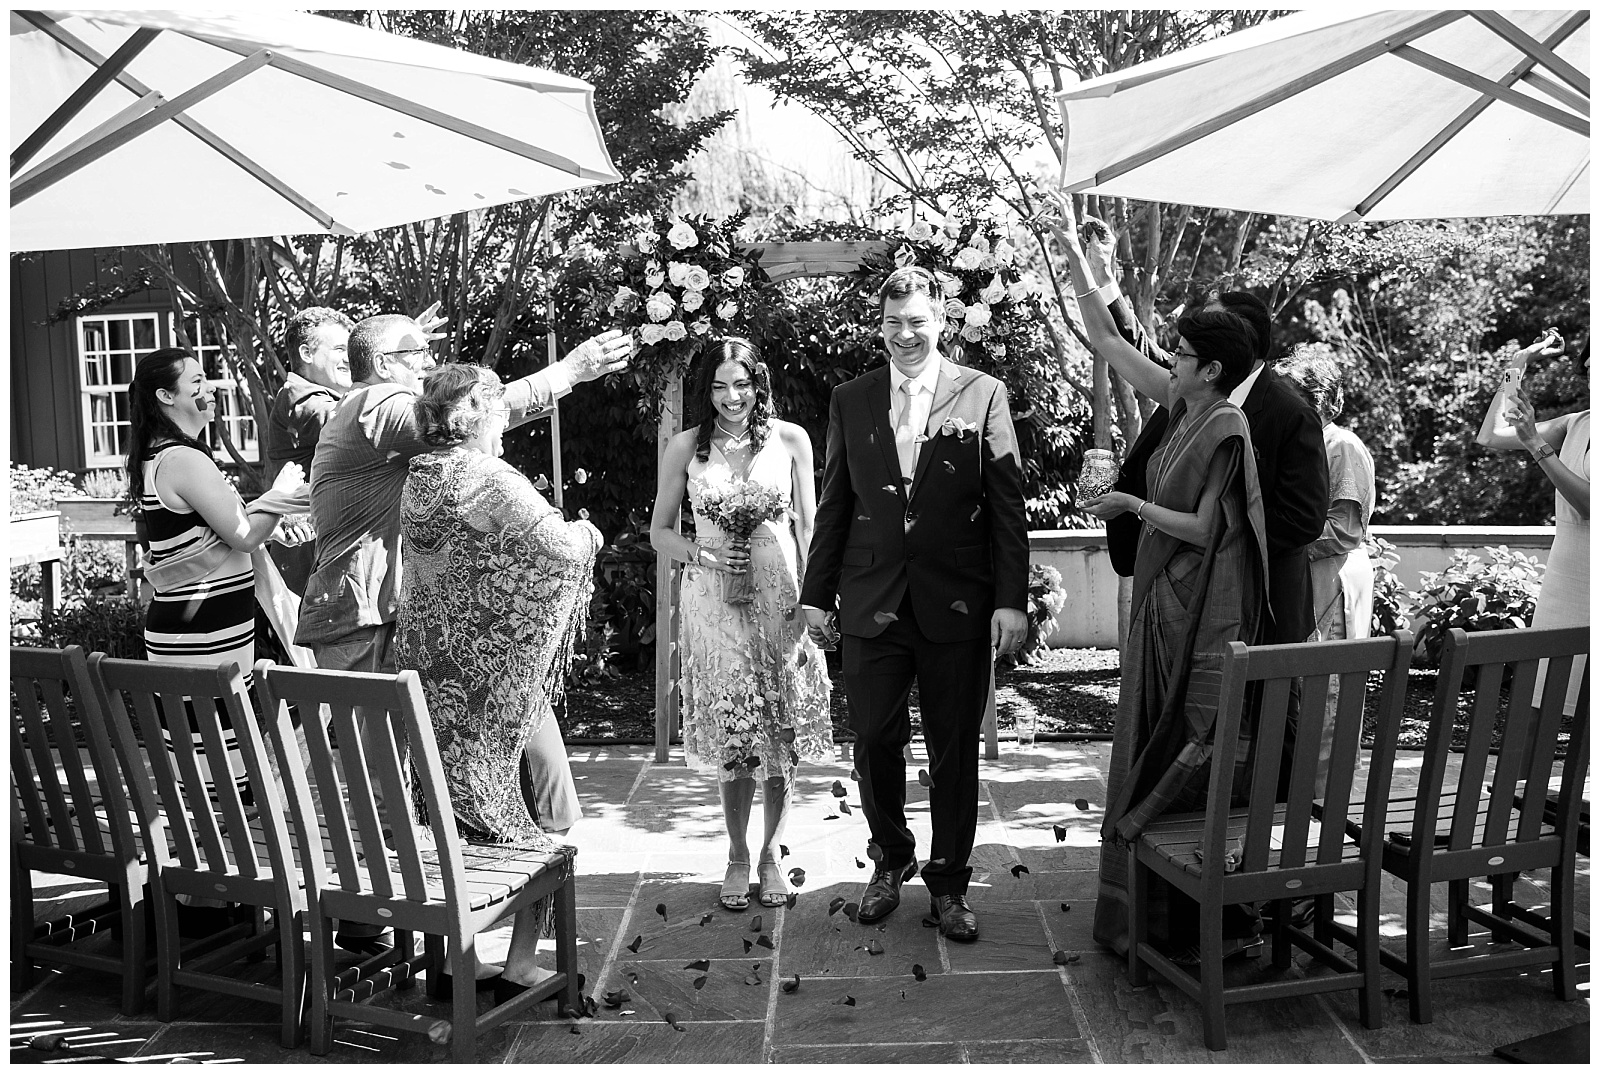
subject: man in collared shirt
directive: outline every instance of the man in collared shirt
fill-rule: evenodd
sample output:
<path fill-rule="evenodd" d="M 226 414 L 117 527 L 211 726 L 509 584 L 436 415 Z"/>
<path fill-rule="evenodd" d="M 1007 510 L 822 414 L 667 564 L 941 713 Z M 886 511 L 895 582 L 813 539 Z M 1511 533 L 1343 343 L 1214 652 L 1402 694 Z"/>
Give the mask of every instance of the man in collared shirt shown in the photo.
<path fill-rule="evenodd" d="M 293 366 L 271 407 L 265 436 L 266 480 L 270 484 L 287 463 L 298 463 L 308 476 L 321 430 L 352 383 L 348 358 L 348 340 L 353 323 L 349 317 L 328 307 L 310 307 L 295 314 L 286 327 L 284 349 Z M 287 547 L 274 543 L 267 547 L 288 588 L 298 596 L 303 594 L 315 561 L 314 542 Z"/>

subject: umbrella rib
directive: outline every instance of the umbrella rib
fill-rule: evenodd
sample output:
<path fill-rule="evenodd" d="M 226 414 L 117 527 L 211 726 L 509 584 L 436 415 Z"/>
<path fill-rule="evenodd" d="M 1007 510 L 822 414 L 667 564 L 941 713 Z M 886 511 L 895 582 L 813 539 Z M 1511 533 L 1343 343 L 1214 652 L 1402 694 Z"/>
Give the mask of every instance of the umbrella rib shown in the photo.
<path fill-rule="evenodd" d="M 1286 83 L 1273 90 L 1099 170 L 1090 181 L 1074 184 L 1073 190 L 1100 185 L 1241 121 L 1313 87 L 1393 51 L 1407 42 L 1431 33 L 1463 17 L 1463 11 L 1445 11 L 1421 21 L 1402 32 L 1380 40 Z"/>
<path fill-rule="evenodd" d="M 140 117 L 110 132 L 106 136 L 58 161 L 33 171 L 12 182 L 10 204 L 14 207 L 164 122 L 240 80 L 267 63 L 272 55 L 267 49 L 261 49 L 240 62 L 182 93 Z"/>
<path fill-rule="evenodd" d="M 1457 83 L 1516 107 L 1585 137 L 1589 136 L 1590 124 L 1584 119 L 1564 110 L 1537 100 L 1408 45 L 1402 45 L 1393 50 L 1396 56 Z"/>
<path fill-rule="evenodd" d="M 1484 94 L 1439 132 L 1422 148 L 1393 173 L 1369 195 L 1356 204 L 1354 214 L 1359 217 L 1365 217 L 1404 181 L 1414 173 L 1493 102 L 1493 96 Z M 1527 76 L 1536 62 L 1535 56 L 1525 51 L 1524 58 L 1499 80 L 1499 85 L 1508 86 Z M 1559 26 L 1545 45 L 1549 48 L 1553 48 L 1565 40 L 1587 20 L 1587 11 Z"/>
<path fill-rule="evenodd" d="M 25 165 L 92 100 L 123 71 L 125 67 L 162 31 L 140 27 L 103 64 L 95 68 L 84 82 L 10 154 L 10 167 L 12 177 Z M 45 18 L 30 12 L 21 12 L 24 18 L 37 27 L 39 23 L 34 18 Z"/>
<path fill-rule="evenodd" d="M 240 166 L 327 230 L 356 234 L 335 221 L 333 217 L 299 192 L 259 167 L 244 154 L 191 116 L 181 113 L 171 117 L 176 124 L 219 153 Z M 76 36 L 46 17 L 39 15 L 28 20 L 58 43 L 92 65 L 100 67 L 109 61 Z M 160 94 L 126 71 L 116 75 L 116 81 L 143 99 L 160 98 Z"/>
<path fill-rule="evenodd" d="M 1522 76 L 1522 81 L 1550 96 L 1555 98 L 1585 117 L 1590 116 L 1590 102 L 1588 98 L 1577 93 L 1556 81 L 1533 71 L 1530 71 Z"/>
<path fill-rule="evenodd" d="M 1472 16 L 1512 45 L 1547 68 L 1587 98 L 1591 95 L 1590 79 L 1574 65 L 1557 55 L 1552 49 L 1539 41 L 1498 12 L 1490 10 L 1473 10 Z"/>
<path fill-rule="evenodd" d="M 609 182 L 613 176 L 586 168 L 563 156 L 470 122 L 291 57 L 276 53 L 269 62 L 275 68 L 394 111 L 584 179 Z M 219 40 L 211 42 L 217 47 L 236 52 L 244 51 L 243 46 Z"/>

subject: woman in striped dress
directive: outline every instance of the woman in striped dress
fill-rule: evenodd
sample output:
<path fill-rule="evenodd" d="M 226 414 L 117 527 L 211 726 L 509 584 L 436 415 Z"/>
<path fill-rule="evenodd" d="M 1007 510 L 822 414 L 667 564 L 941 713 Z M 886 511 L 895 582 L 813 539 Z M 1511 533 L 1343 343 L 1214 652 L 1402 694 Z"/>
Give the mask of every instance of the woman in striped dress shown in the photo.
<path fill-rule="evenodd" d="M 144 636 L 148 659 L 154 662 L 217 664 L 236 661 L 249 679 L 254 657 L 255 607 L 253 553 L 273 534 L 280 515 L 247 508 L 198 437 L 210 423 L 215 404 L 201 364 L 183 349 L 167 348 L 152 352 L 139 361 L 129 388 L 131 435 L 127 465 L 130 497 L 141 509 L 150 542 L 146 574 L 155 593 L 146 613 Z M 304 482 L 298 467 L 286 467 L 273 488 L 287 491 Z M 243 767 L 230 731 L 227 738 L 229 771 L 242 783 Z M 208 783 L 212 779 L 200 737 L 191 730 L 194 749 Z"/>

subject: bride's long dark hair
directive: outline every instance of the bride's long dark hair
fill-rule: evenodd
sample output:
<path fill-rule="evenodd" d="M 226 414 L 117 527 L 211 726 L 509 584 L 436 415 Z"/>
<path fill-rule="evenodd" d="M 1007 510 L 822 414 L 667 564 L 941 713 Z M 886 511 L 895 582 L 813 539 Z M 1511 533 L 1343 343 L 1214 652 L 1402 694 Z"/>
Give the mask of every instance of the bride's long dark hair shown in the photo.
<path fill-rule="evenodd" d="M 708 344 L 702 353 L 700 366 L 691 400 L 703 415 L 697 422 L 698 431 L 696 457 L 702 461 L 708 460 L 711 440 L 715 430 L 717 410 L 712 403 L 712 388 L 717 369 L 726 362 L 734 362 L 743 367 L 750 378 L 755 396 L 748 423 L 753 452 L 759 452 L 770 433 L 774 415 L 771 397 L 770 373 L 754 344 L 745 338 L 729 336 L 715 340 Z"/>

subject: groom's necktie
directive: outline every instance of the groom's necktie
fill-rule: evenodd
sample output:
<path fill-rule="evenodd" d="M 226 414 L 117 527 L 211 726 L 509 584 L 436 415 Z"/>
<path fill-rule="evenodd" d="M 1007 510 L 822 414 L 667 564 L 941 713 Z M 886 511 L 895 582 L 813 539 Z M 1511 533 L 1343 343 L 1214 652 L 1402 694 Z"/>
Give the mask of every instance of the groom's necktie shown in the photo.
<path fill-rule="evenodd" d="M 895 441 L 903 482 L 908 488 L 914 477 L 918 450 L 917 438 L 920 431 L 915 426 L 915 398 L 920 386 L 908 379 L 902 382 L 899 389 L 901 396 L 895 428 Z"/>

